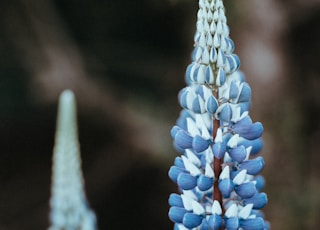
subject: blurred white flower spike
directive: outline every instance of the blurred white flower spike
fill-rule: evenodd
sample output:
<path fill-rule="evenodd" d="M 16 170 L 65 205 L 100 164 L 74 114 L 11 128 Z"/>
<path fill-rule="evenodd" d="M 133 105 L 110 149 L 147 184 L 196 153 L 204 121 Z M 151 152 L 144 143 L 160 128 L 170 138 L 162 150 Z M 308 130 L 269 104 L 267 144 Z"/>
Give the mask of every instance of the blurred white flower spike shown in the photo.
<path fill-rule="evenodd" d="M 58 110 L 55 140 L 55 144 L 53 152 L 52 180 L 50 206 L 50 219 L 51 225 L 48 230 L 96 230 L 96 218 L 94 212 L 89 207 L 84 190 L 84 182 L 81 167 L 81 158 L 79 148 L 76 113 L 76 101 L 73 92 L 69 90 L 65 90 L 60 96 Z"/>

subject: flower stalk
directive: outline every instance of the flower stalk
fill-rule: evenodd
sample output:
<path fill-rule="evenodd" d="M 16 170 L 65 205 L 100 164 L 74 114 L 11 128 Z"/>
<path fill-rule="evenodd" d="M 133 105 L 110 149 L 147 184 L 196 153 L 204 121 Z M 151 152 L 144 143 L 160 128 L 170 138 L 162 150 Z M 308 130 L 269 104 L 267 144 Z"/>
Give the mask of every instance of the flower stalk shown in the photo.
<path fill-rule="evenodd" d="M 218 181 L 217 179 L 214 183 L 213 192 L 213 200 L 217 200 L 222 208 L 223 208 L 223 202 L 222 195 L 218 187 Z M 220 175 L 222 171 L 222 166 L 223 162 L 222 160 L 215 157 L 214 158 L 213 163 L 213 167 L 214 175 Z M 216 119 L 212 122 L 214 122 L 214 125 L 213 125 L 215 128 L 213 132 L 213 139 L 215 139 L 217 132 L 217 127 L 219 127 L 219 123 L 217 119 Z M 224 213 L 224 208 L 223 211 L 222 209 L 223 213 Z"/>
<path fill-rule="evenodd" d="M 179 100 L 182 110 L 176 124 L 171 130 L 171 134 L 176 150 L 182 155 L 175 158 L 174 164 L 168 172 L 169 176 L 179 187 L 179 194 L 171 194 L 169 198 L 170 209 L 169 217 L 174 223 L 174 229 L 181 230 L 190 229 L 194 230 L 243 229 L 268 229 L 269 225 L 264 219 L 261 210 L 267 203 L 267 196 L 262 191 L 264 184 L 263 176 L 258 175 L 264 167 L 264 161 L 262 157 L 256 156 L 262 148 L 262 141 L 263 125 L 259 122 L 253 123 L 249 115 L 251 100 L 251 89 L 240 70 L 240 59 L 234 52 L 234 44 L 229 35 L 229 29 L 222 0 L 199 0 L 196 31 L 194 38 L 194 50 L 192 56 L 192 63 L 187 67 L 185 77 L 187 86 L 179 92 Z"/>

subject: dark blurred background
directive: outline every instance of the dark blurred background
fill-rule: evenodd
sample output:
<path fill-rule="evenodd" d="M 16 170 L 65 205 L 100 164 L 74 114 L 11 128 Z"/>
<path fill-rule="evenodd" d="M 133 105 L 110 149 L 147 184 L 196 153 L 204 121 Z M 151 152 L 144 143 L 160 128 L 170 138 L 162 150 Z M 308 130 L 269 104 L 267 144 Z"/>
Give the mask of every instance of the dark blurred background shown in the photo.
<path fill-rule="evenodd" d="M 100 229 L 151 229 L 155 230 L 172 229 L 172 225 L 167 216 L 167 199 L 170 193 L 176 191 L 176 186 L 167 178 L 167 172 L 176 154 L 172 146 L 169 131 L 177 118 L 180 110 L 177 100 L 177 93 L 184 85 L 184 73 L 192 52 L 197 8 L 197 2 L 193 0 L 107 0 L 103 1 L 23 0 L 2 0 L 0 7 L 0 230 L 23 230 L 46 229 L 48 225 L 51 159 L 53 145 L 58 96 L 63 89 L 70 88 L 75 92 L 78 102 L 78 120 L 87 196 L 97 215 Z M 271 223 L 273 229 L 318 229 L 320 222 L 320 153 L 320 67 L 320 0 L 266 0 L 260 1 L 250 0 L 236 1 L 226 0 L 225 4 L 232 37 L 236 45 L 236 53 L 241 57 L 242 67 L 253 90 L 253 105 L 251 111 L 253 120 L 263 122 L 265 129 L 264 137 L 265 143 L 263 155 L 267 164 L 263 173 L 267 181 L 266 191 L 269 197 L 269 203 L 265 210 L 266 217 Z"/>

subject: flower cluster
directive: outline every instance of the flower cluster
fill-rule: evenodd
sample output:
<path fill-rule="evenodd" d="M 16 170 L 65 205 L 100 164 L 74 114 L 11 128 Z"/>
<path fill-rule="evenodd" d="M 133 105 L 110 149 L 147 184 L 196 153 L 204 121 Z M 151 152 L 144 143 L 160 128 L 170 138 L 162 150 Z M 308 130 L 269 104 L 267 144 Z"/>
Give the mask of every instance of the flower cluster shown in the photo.
<path fill-rule="evenodd" d="M 174 228 L 178 230 L 191 229 L 207 230 L 214 229 L 241 229 L 250 230 L 269 229 L 268 223 L 264 221 L 263 213 L 259 210 L 267 204 L 267 196 L 262 191 L 264 184 L 264 180 L 260 173 L 264 166 L 263 157 L 255 155 L 261 150 L 263 144 L 261 138 L 263 127 L 260 122 L 253 123 L 248 112 L 251 100 L 251 88 L 245 80 L 244 75 L 239 71 L 240 61 L 237 55 L 233 53 L 234 49 L 234 43 L 229 37 L 229 29 L 222 0 L 199 0 L 199 10 L 197 16 L 197 25 L 194 40 L 195 46 L 192 56 L 192 63 L 187 67 L 185 78 L 187 86 L 179 92 L 179 102 L 183 109 L 177 122 L 170 132 L 174 142 L 174 146 L 181 155 L 177 157 L 169 171 L 169 177 L 179 186 L 180 194 L 171 194 L 169 198 L 170 209 L 169 218 L 175 223 Z"/>
<path fill-rule="evenodd" d="M 84 190 L 84 183 L 81 168 L 81 161 L 77 134 L 76 113 L 75 96 L 70 90 L 66 90 L 60 95 L 57 123 L 53 160 L 52 177 L 52 183 L 50 205 L 51 209 L 50 216 L 51 225 L 48 230 L 96 230 L 96 218 L 94 213 L 89 207 Z"/>

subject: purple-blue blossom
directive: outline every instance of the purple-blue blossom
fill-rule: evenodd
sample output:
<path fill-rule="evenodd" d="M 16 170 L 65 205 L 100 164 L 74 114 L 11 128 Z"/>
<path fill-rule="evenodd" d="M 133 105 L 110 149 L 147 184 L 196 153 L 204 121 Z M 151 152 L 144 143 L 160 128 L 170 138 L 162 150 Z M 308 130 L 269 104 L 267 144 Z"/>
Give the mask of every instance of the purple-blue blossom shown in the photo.
<path fill-rule="evenodd" d="M 191 64 L 186 69 L 185 79 L 187 86 L 180 91 L 178 97 L 182 110 L 176 124 L 171 130 L 171 135 L 176 149 L 181 155 L 176 157 L 168 173 L 171 180 L 178 185 L 178 193 L 171 194 L 169 198 L 169 218 L 174 224 L 174 229 L 179 230 L 192 229 L 196 230 L 225 229 L 270 229 L 269 224 L 264 219 L 261 209 L 268 203 L 267 195 L 262 191 L 266 181 L 260 174 L 264 167 L 264 159 L 260 156 L 256 156 L 264 146 L 262 141 L 263 125 L 259 122 L 253 122 L 249 114 L 252 93 L 251 88 L 245 80 L 244 74 L 240 70 L 240 59 L 234 52 L 235 46 L 229 35 L 229 29 L 222 0 L 199 0 L 199 5 Z"/>

